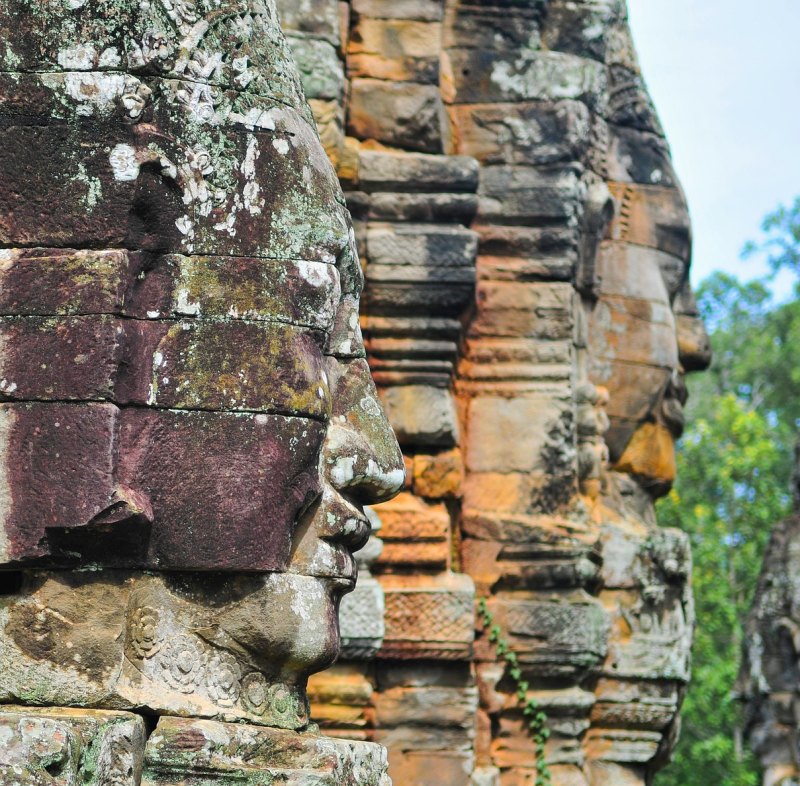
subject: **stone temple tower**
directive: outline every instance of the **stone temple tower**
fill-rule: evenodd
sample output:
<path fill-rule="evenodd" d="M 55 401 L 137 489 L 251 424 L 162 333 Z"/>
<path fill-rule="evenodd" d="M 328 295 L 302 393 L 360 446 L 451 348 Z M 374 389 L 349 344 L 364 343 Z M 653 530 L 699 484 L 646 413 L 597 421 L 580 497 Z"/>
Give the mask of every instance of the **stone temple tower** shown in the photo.
<path fill-rule="evenodd" d="M 384 644 L 375 653 L 354 654 L 312 681 L 313 712 L 330 733 L 384 741 L 395 779 L 414 784 L 527 784 L 536 781 L 538 757 L 510 675 L 470 605 L 482 597 L 518 659 L 526 697 L 539 703 L 551 733 L 544 752 L 554 784 L 645 785 L 668 759 L 677 737 L 678 709 L 687 680 L 693 615 L 688 541 L 680 531 L 658 528 L 653 503 L 675 479 L 674 442 L 683 428 L 684 376 L 709 364 L 709 345 L 688 284 L 691 232 L 686 203 L 635 56 L 624 2 L 545 0 L 521 3 L 444 1 L 400 2 L 316 0 L 279 7 L 327 151 L 337 169 L 353 216 L 366 283 L 361 316 L 370 367 L 406 458 L 406 487 L 396 499 L 377 508 L 383 550 L 370 567 L 383 591 Z"/>

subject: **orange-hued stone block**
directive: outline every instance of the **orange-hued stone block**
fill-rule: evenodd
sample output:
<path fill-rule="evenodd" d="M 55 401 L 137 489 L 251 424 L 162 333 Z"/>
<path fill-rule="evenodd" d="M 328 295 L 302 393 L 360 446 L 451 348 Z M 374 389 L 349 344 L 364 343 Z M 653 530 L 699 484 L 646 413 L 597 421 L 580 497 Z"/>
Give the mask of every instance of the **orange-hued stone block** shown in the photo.
<path fill-rule="evenodd" d="M 475 336 L 495 336 L 528 337 L 544 340 L 554 340 L 568 338 L 572 333 L 574 322 L 574 290 L 569 284 L 555 283 L 525 283 L 506 281 L 479 281 L 476 296 L 481 308 L 479 315 L 470 326 L 470 335 Z"/>
<path fill-rule="evenodd" d="M 366 673 L 367 669 L 359 664 L 347 663 L 339 663 L 329 670 L 312 676 L 309 681 L 308 693 L 311 704 L 311 717 L 328 733 L 334 734 L 338 732 L 346 736 L 353 736 L 359 733 L 365 738 L 374 721 L 372 703 L 374 688 Z"/>
<path fill-rule="evenodd" d="M 436 22 L 420 21 L 405 19 L 378 19 L 361 16 L 354 27 L 347 54 L 347 70 L 351 78 L 368 77 L 396 82 L 435 82 L 438 76 L 438 53 L 441 36 L 441 24 Z"/>
<path fill-rule="evenodd" d="M 323 137 L 347 187 L 366 282 L 361 322 L 379 396 L 405 454 L 406 484 L 396 501 L 377 507 L 384 550 L 373 567 L 384 591 L 386 636 L 373 667 L 369 723 L 356 729 L 387 745 L 395 784 L 470 786 L 536 786 L 535 750 L 515 697 L 515 684 L 477 612 L 476 598 L 483 598 L 553 732 L 545 748 L 553 786 L 645 786 L 668 757 L 688 665 L 692 611 L 689 546 L 681 532 L 658 528 L 653 504 L 675 479 L 674 444 L 683 426 L 684 374 L 707 367 L 710 349 L 688 282 L 691 236 L 686 203 L 639 68 L 627 21 L 603 3 L 446 3 L 441 0 L 350 0 L 339 41 L 295 20 L 312 85 L 346 74 L 342 113 L 318 107 Z M 340 46 L 331 75 L 316 74 L 308 39 Z M 339 702 L 332 682 L 325 723 L 346 723 L 353 699 Z M 477 696 L 469 692 L 465 672 L 476 676 Z"/>
<path fill-rule="evenodd" d="M 675 449 L 673 436 L 664 425 L 656 423 L 643 423 L 633 434 L 624 452 L 615 465 L 619 471 L 650 478 L 657 483 L 668 486 L 674 481 L 676 474 Z"/>
<path fill-rule="evenodd" d="M 463 461 L 460 450 L 456 449 L 435 455 L 418 455 L 414 456 L 413 475 L 413 484 L 414 492 L 423 498 L 456 498 L 461 496 L 464 473 Z"/>
<path fill-rule="evenodd" d="M 531 480 L 529 473 L 515 472 L 511 473 L 491 472 L 473 472 L 466 473 L 464 484 L 464 510 L 483 510 L 498 514 L 509 512 L 526 512 L 530 505 Z"/>
<path fill-rule="evenodd" d="M 443 572 L 431 575 L 384 574 L 379 578 L 385 593 L 386 613 L 386 630 L 383 647 L 378 657 L 384 659 L 470 660 L 474 635 L 474 617 L 475 587 L 471 577 L 451 572 Z"/>
<path fill-rule="evenodd" d="M 444 503 L 429 503 L 406 490 L 390 502 L 376 507 L 376 511 L 380 517 L 382 525 L 380 535 L 384 544 L 382 552 L 377 562 L 378 567 L 414 566 L 429 570 L 441 570 L 449 564 L 450 550 L 450 516 Z"/>

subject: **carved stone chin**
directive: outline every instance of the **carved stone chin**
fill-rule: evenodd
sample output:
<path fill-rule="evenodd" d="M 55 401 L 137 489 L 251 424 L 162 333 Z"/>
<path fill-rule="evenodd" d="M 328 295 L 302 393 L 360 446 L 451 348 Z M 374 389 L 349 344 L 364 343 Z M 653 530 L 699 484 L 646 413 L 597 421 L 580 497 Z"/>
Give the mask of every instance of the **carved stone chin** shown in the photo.
<path fill-rule="evenodd" d="M 30 574 L 19 595 L 2 603 L 5 635 L 0 640 L 0 662 L 3 666 L 2 699 L 20 704 L 36 695 L 38 702 L 57 706 L 98 707 L 133 710 L 146 707 L 150 713 L 242 721 L 291 729 L 304 729 L 309 722 L 304 683 L 309 673 L 329 665 L 338 652 L 339 640 L 335 610 L 339 595 L 323 580 L 288 574 L 242 576 L 132 573 L 117 571 L 64 574 Z"/>

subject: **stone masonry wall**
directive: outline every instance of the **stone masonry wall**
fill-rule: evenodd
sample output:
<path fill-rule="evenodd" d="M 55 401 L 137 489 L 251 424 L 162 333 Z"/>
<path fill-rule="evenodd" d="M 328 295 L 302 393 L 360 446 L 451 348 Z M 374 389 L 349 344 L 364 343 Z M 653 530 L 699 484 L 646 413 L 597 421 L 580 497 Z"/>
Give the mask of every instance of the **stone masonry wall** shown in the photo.
<path fill-rule="evenodd" d="M 385 639 L 374 660 L 349 661 L 314 679 L 315 717 L 333 733 L 359 733 L 389 746 L 392 777 L 401 783 L 533 784 L 536 758 L 508 677 L 474 618 L 473 599 L 484 596 L 519 657 L 529 691 L 547 712 L 551 735 L 546 754 L 556 785 L 622 786 L 648 783 L 675 744 L 680 697 L 688 678 L 692 615 L 689 545 L 681 532 L 658 529 L 652 504 L 674 478 L 673 442 L 682 424 L 683 375 L 708 363 L 708 344 L 688 287 L 690 232 L 686 207 L 662 132 L 639 71 L 623 4 L 620 0 L 532 0 L 522 3 L 427 0 L 312 0 L 289 4 L 281 10 L 329 156 L 334 161 L 354 216 L 367 283 L 361 315 L 370 365 L 406 458 L 407 490 L 379 509 L 383 553 L 372 566 L 385 595 Z"/>

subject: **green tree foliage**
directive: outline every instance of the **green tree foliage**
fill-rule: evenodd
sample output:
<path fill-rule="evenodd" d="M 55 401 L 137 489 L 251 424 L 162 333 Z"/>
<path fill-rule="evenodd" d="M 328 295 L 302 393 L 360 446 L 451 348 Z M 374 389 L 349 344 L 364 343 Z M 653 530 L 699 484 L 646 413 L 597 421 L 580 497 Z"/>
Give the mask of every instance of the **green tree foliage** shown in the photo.
<path fill-rule="evenodd" d="M 687 413 L 690 422 L 710 412 L 716 398 L 729 392 L 750 407 L 793 431 L 800 417 L 800 299 L 796 298 L 776 306 L 773 302 L 766 282 L 761 280 L 743 283 L 731 275 L 717 272 L 704 281 L 698 289 L 698 304 L 711 334 L 714 357 L 711 369 L 689 381 L 693 395 Z"/>
<path fill-rule="evenodd" d="M 767 215 L 763 220 L 761 228 L 765 236 L 761 242 L 750 242 L 746 244 L 743 255 L 746 259 L 757 253 L 765 253 L 774 272 L 784 269 L 788 269 L 800 277 L 800 197 L 797 197 L 791 207 L 781 205 L 773 212 Z"/>
<path fill-rule="evenodd" d="M 714 273 L 698 289 L 698 302 L 711 334 L 714 359 L 711 370 L 689 379 L 690 403 L 687 411 L 689 426 L 681 442 L 678 458 L 678 483 L 669 496 L 658 505 L 661 525 L 680 527 L 691 536 L 694 562 L 693 584 L 697 618 L 693 656 L 693 678 L 684 703 L 682 736 L 673 763 L 655 778 L 657 786 L 758 786 L 761 781 L 759 767 L 740 736 L 740 709 L 731 694 L 738 670 L 743 623 L 750 607 L 766 543 L 773 526 L 791 510 L 790 481 L 800 405 L 800 287 L 791 301 L 776 305 L 771 298 L 768 279 L 744 283 L 725 273 Z M 800 276 L 800 198 L 792 208 L 781 208 L 766 218 L 762 227 L 767 237 L 761 244 L 750 244 L 744 253 L 767 252 L 774 273 L 785 268 Z"/>
<path fill-rule="evenodd" d="M 693 652 L 693 680 L 684 702 L 682 736 L 674 762 L 657 779 L 658 786 L 756 786 L 761 782 L 756 763 L 739 741 L 739 707 L 730 694 L 738 669 L 742 630 L 760 568 L 761 557 L 772 526 L 788 512 L 789 464 L 786 457 L 792 442 L 777 435 L 766 416 L 730 392 L 716 398 L 704 416 L 697 417 L 683 441 L 679 458 L 679 484 L 659 507 L 660 524 L 679 527 L 691 533 L 694 562 L 693 582 L 697 619 Z"/>

